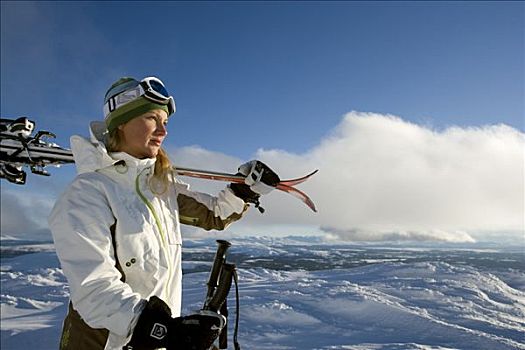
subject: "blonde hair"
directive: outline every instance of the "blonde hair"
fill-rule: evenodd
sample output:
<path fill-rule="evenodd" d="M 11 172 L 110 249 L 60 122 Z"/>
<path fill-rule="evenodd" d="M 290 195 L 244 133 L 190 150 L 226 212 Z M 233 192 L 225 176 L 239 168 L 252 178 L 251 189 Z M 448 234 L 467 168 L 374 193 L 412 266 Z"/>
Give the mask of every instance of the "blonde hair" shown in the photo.
<path fill-rule="evenodd" d="M 172 170 L 172 164 L 166 152 L 163 148 L 160 148 L 156 157 L 156 161 L 154 167 L 154 174 L 150 181 L 149 185 L 152 192 L 160 195 L 166 192 L 169 186 L 169 176 Z M 116 128 L 108 134 L 106 145 L 107 152 L 119 152 L 122 140 L 119 128 Z"/>

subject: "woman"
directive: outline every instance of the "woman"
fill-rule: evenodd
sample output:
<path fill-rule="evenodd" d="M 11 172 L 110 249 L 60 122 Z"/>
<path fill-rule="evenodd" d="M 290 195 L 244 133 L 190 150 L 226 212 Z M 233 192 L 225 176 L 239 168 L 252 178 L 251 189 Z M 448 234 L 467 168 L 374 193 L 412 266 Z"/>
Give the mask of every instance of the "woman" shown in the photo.
<path fill-rule="evenodd" d="M 71 146 L 79 174 L 57 201 L 49 218 L 58 256 L 70 287 L 71 299 L 61 338 L 61 349 L 121 349 L 127 344 L 132 349 L 207 349 L 225 324 L 221 315 L 180 317 L 182 288 L 181 247 L 180 223 L 207 229 L 223 229 L 240 218 L 247 209 L 250 202 L 257 203 L 260 194 L 268 193 L 279 180 L 278 176 L 261 162 L 253 161 L 240 166 L 239 171 L 248 177 L 247 184 L 231 184 L 216 196 L 191 191 L 188 186 L 175 178 L 169 159 L 161 146 L 167 134 L 168 117 L 175 112 L 175 102 L 159 79 L 151 77 L 140 81 L 130 78 L 123 78 L 114 83 L 106 93 L 104 106 L 105 122 L 91 122 L 91 140 L 76 136 L 71 137 Z"/>

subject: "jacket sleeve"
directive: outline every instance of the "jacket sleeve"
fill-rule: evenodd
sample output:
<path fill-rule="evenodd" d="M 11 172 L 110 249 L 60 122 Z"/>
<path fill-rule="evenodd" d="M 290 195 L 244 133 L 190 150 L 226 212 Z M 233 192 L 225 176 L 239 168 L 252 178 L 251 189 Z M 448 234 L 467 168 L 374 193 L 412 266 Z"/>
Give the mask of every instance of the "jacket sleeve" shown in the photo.
<path fill-rule="evenodd" d="M 73 306 L 88 325 L 93 328 L 104 328 L 121 337 L 128 337 L 130 332 L 144 305 L 139 294 L 133 292 L 129 286 L 121 281 L 121 275 L 117 268 L 110 230 L 111 225 L 116 222 L 103 190 L 95 182 L 85 178 L 81 174 L 58 200 L 53 209 L 49 218 L 49 226 L 52 232 L 57 253 L 64 273 L 68 280 Z"/>
<path fill-rule="evenodd" d="M 176 180 L 175 186 L 179 211 L 179 219 L 181 223 L 190 225 L 200 227 L 206 230 L 223 230 L 232 223 L 240 219 L 249 207 L 243 200 L 233 194 L 233 192 L 230 188 L 226 188 L 219 192 L 217 196 L 191 191 L 188 184 L 183 183 Z"/>

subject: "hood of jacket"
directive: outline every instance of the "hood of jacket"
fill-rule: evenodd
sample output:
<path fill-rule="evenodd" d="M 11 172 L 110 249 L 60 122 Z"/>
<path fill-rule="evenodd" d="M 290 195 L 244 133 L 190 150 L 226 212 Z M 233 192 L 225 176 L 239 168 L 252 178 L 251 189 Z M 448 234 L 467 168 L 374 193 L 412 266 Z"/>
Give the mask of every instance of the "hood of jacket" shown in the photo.
<path fill-rule="evenodd" d="M 78 174 L 96 171 L 116 166 L 123 165 L 127 168 L 136 168 L 137 172 L 145 168 L 153 166 L 156 160 L 156 158 L 138 159 L 124 152 L 108 152 L 106 148 L 107 132 L 106 126 L 104 122 L 94 121 L 90 123 L 90 139 L 77 135 L 70 137 L 71 148 L 77 169 Z"/>

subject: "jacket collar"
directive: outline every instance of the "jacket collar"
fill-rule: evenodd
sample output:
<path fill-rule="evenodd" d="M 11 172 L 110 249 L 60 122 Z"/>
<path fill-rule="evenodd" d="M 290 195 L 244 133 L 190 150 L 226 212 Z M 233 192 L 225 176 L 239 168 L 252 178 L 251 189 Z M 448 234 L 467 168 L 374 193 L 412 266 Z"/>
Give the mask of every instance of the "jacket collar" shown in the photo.
<path fill-rule="evenodd" d="M 107 130 L 104 122 L 93 121 L 90 125 L 90 139 L 77 135 L 72 136 L 70 140 L 72 151 L 77 169 L 78 174 L 95 171 L 114 166 L 114 164 L 116 168 L 124 166 L 126 171 L 134 169 L 132 173 L 137 174 L 146 168 L 154 166 L 156 158 L 138 159 L 124 152 L 114 152 L 108 153 L 105 143 L 107 139 Z"/>

